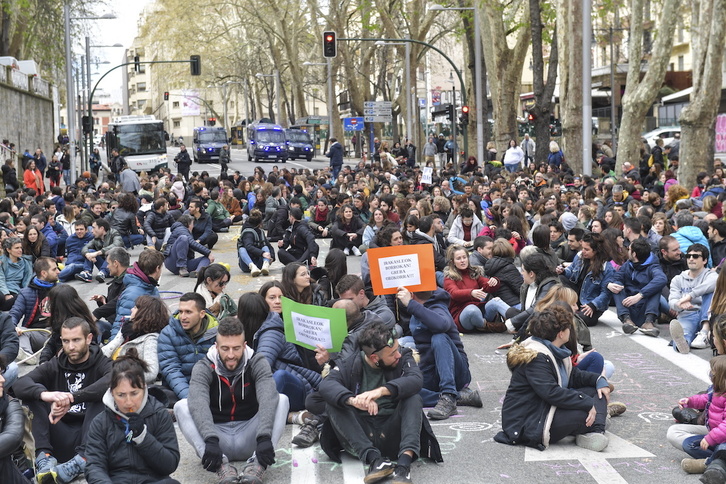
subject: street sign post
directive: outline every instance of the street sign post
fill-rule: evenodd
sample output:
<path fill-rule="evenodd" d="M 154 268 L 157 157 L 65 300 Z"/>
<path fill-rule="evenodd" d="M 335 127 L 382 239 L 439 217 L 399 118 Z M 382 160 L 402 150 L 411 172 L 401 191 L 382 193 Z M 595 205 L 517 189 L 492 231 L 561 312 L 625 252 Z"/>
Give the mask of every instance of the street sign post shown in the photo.
<path fill-rule="evenodd" d="M 383 122 L 388 123 L 392 122 L 392 108 L 393 104 L 392 101 L 364 101 L 364 122 Z"/>
<path fill-rule="evenodd" d="M 344 131 L 364 131 L 364 122 L 365 122 L 363 117 L 351 117 L 347 118 L 344 118 Z"/>

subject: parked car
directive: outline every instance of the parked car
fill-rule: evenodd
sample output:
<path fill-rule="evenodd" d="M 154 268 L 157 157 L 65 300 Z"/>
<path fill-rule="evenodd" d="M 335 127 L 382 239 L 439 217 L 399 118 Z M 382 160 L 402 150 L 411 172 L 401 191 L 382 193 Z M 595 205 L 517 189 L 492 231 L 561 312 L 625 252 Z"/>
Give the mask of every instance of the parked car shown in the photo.
<path fill-rule="evenodd" d="M 680 138 L 681 128 L 677 126 L 672 126 L 670 127 L 661 127 L 649 132 L 642 135 L 642 137 L 646 139 L 648 143 L 651 147 L 654 147 L 658 138 L 662 138 L 664 141 L 664 146 L 671 144 L 675 138 L 676 132 Z"/>

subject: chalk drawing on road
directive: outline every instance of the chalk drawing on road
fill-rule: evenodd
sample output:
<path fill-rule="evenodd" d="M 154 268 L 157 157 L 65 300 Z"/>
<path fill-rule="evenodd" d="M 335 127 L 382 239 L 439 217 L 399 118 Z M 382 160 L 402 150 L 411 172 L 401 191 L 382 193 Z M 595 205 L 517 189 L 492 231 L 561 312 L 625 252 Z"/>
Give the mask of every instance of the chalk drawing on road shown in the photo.
<path fill-rule="evenodd" d="M 628 481 L 624 480 L 606 459 L 635 458 L 651 458 L 655 456 L 649 452 L 609 432 L 605 432 L 609 439 L 609 446 L 603 452 L 594 452 L 576 446 L 571 443 L 557 443 L 549 446 L 547 450 L 541 451 L 527 447 L 525 451 L 525 462 L 578 460 L 597 483 L 624 483 Z"/>
<path fill-rule="evenodd" d="M 449 428 L 457 431 L 468 432 L 483 431 L 491 429 L 494 425 L 483 422 L 462 422 L 450 426 Z"/>
<path fill-rule="evenodd" d="M 667 413 L 659 412 L 642 412 L 638 414 L 638 417 L 642 419 L 647 423 L 651 423 L 652 420 L 665 421 L 672 421 L 673 419 L 672 415 Z"/>

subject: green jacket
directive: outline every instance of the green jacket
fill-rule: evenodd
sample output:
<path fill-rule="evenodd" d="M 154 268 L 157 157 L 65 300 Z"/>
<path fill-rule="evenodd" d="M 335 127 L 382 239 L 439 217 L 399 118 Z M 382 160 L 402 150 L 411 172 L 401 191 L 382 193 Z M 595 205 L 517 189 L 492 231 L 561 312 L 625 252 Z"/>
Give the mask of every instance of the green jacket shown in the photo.
<path fill-rule="evenodd" d="M 231 217 L 230 213 L 226 209 L 219 201 L 215 201 L 210 199 L 207 203 L 207 212 L 213 220 L 223 220 Z"/>

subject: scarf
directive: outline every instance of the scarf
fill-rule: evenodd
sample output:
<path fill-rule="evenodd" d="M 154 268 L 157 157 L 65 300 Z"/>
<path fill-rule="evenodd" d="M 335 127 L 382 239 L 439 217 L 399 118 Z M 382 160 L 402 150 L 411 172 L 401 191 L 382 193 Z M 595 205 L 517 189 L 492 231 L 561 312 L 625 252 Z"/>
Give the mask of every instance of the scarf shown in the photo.
<path fill-rule="evenodd" d="M 552 341 L 546 340 L 533 336 L 533 339 L 541 343 L 547 347 L 555 358 L 561 378 L 563 388 L 568 388 L 569 378 L 564 363 L 564 358 L 569 358 L 572 354 L 568 348 L 555 346 Z"/>

